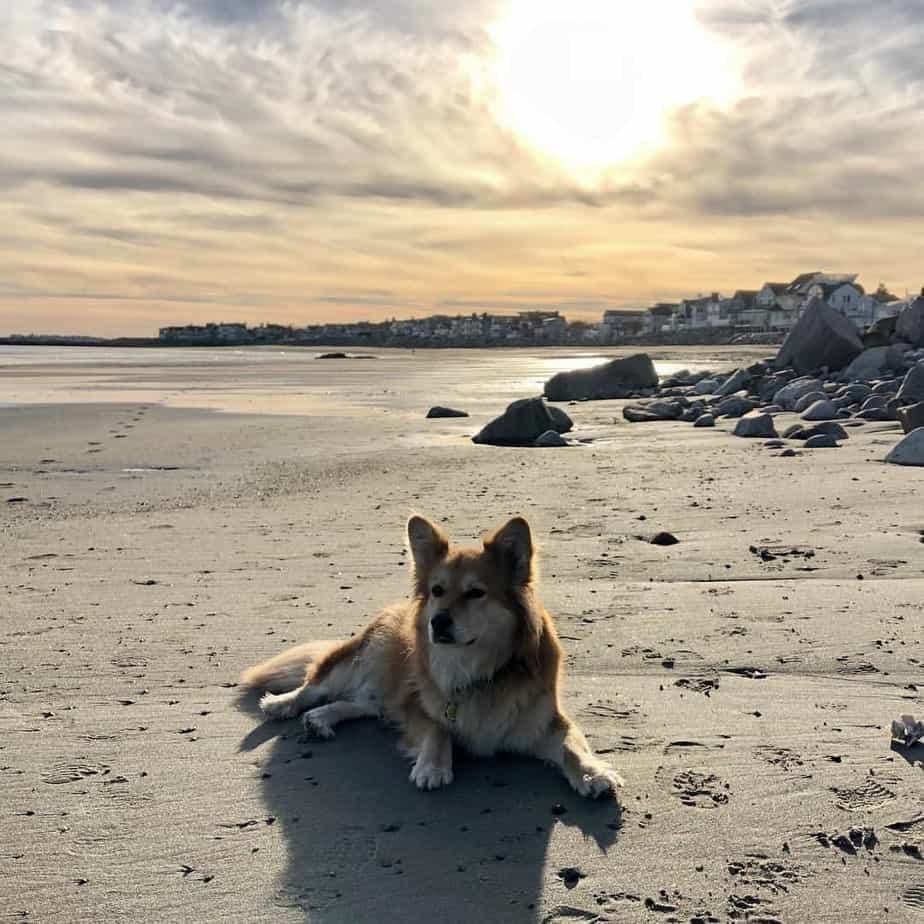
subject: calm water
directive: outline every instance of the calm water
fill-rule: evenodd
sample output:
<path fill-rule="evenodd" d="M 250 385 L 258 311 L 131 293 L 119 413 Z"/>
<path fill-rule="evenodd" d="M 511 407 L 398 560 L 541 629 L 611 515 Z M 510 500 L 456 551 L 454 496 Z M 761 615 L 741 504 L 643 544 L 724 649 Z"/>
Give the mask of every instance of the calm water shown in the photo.
<path fill-rule="evenodd" d="M 133 402 L 254 413 L 342 413 L 374 406 L 419 408 L 421 402 L 461 404 L 469 407 L 541 393 L 543 383 L 556 372 L 591 366 L 607 359 L 631 354 L 638 349 L 524 348 L 485 350 L 363 350 L 368 359 L 320 360 L 316 349 L 271 347 L 179 349 L 60 347 L 0 347 L 0 404 L 7 406 L 43 403 Z M 660 375 L 667 376 L 683 368 L 725 370 L 766 357 L 773 351 L 765 347 L 670 347 L 649 350 Z"/>

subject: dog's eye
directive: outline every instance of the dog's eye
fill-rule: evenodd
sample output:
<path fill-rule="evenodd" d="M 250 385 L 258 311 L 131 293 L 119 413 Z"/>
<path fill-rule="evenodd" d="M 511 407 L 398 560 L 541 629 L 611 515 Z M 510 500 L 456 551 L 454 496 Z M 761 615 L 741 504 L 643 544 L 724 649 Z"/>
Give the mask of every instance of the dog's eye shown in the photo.
<path fill-rule="evenodd" d="M 432 596 L 437 597 L 441 597 L 444 593 L 444 588 L 440 585 L 434 585 L 431 590 Z"/>
<path fill-rule="evenodd" d="M 478 588 L 471 588 L 464 594 L 465 598 L 471 600 L 483 598 L 485 595 L 485 590 Z"/>

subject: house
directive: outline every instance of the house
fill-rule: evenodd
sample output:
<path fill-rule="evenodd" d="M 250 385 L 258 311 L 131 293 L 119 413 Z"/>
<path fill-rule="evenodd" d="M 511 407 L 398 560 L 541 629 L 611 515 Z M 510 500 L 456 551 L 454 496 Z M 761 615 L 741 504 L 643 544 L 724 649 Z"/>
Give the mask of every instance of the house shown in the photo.
<path fill-rule="evenodd" d="M 673 319 L 675 312 L 681 307 L 676 303 L 667 303 L 661 302 L 648 309 L 647 314 L 645 332 L 651 334 L 658 334 L 668 332 L 673 329 Z"/>
<path fill-rule="evenodd" d="M 764 304 L 759 299 L 766 287 L 776 285 L 768 282 L 762 290 L 737 290 L 730 301 L 732 304 L 730 309 L 732 326 L 740 330 L 760 332 L 768 330 L 770 325 L 770 307 L 775 301 L 775 294 L 768 305 L 764 295 Z"/>
<path fill-rule="evenodd" d="M 600 342 L 605 343 L 615 343 L 640 334 L 646 329 L 648 312 L 642 311 L 630 311 L 608 310 L 604 312 L 600 328 Z"/>
<path fill-rule="evenodd" d="M 808 288 L 807 299 L 818 298 L 825 302 L 831 307 L 844 315 L 860 328 L 865 327 L 872 323 L 875 301 L 871 298 L 865 298 L 865 291 L 862 286 L 853 282 L 820 280 L 815 282 Z"/>

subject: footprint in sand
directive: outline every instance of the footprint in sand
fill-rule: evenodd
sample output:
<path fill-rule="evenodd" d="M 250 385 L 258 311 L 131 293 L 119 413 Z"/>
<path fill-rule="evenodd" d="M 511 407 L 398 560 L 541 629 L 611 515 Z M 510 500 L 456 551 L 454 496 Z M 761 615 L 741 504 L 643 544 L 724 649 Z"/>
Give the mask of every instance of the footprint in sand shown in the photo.
<path fill-rule="evenodd" d="M 868 779 L 858 786 L 853 788 L 840 788 L 832 787 L 831 791 L 836 795 L 835 805 L 843 810 L 854 812 L 866 811 L 883 805 L 895 798 L 895 793 L 888 789 L 876 780 Z"/>
<path fill-rule="evenodd" d="M 86 763 L 82 764 L 59 764 L 43 772 L 42 779 L 46 784 L 57 785 L 69 783 L 108 773 L 110 769 L 106 764 Z"/>
<path fill-rule="evenodd" d="M 803 761 L 800 755 L 796 752 L 787 748 L 768 746 L 759 746 L 754 751 L 755 757 L 775 766 L 779 766 L 783 771 L 788 771 L 794 768 L 803 766 Z"/>
<path fill-rule="evenodd" d="M 910 886 L 903 892 L 901 898 L 902 902 L 918 910 L 924 911 L 924 883 L 918 883 Z"/>
<path fill-rule="evenodd" d="M 682 804 L 693 807 L 712 809 L 729 802 L 729 784 L 713 774 L 690 770 L 686 770 L 675 775 L 672 785 Z"/>

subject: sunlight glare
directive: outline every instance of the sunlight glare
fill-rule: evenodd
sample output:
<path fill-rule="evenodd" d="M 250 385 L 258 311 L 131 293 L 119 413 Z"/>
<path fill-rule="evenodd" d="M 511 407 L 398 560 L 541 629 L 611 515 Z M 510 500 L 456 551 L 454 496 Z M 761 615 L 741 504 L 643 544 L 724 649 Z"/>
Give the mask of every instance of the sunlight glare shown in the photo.
<path fill-rule="evenodd" d="M 664 113 L 671 108 L 704 97 L 721 100 L 729 95 L 734 83 L 732 69 L 721 48 L 696 21 L 693 0 L 646 0 L 640 3 L 617 0 L 510 0 L 506 14 L 491 30 L 497 53 L 496 74 L 501 120 L 536 148 L 572 167 L 600 167 L 644 152 L 660 143 Z"/>

